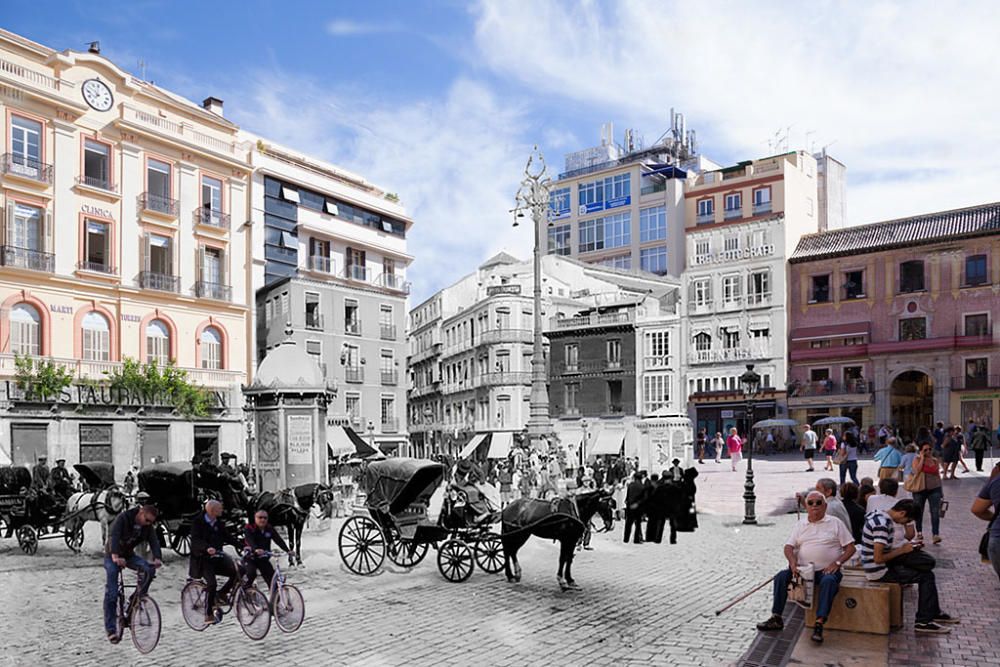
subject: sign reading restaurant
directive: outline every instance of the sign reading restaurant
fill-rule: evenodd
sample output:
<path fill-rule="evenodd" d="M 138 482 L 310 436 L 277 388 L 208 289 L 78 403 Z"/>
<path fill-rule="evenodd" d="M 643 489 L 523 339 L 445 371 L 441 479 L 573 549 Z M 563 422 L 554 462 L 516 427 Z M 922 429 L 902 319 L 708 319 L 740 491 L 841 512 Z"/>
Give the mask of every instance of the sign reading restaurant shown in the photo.
<path fill-rule="evenodd" d="M 72 385 L 61 390 L 58 396 L 41 397 L 29 388 L 18 388 L 16 381 L 9 380 L 0 385 L 4 390 L 0 399 L 12 402 L 29 402 L 58 403 L 68 405 L 91 406 L 174 407 L 167 397 L 148 394 L 129 390 L 125 388 L 94 384 L 80 384 Z M 227 397 L 224 391 L 207 390 L 210 404 L 216 408 L 225 409 L 227 405 Z"/>
<path fill-rule="evenodd" d="M 774 244 L 750 247 L 733 250 L 728 250 L 713 254 L 695 255 L 694 262 L 695 265 L 713 264 L 724 263 L 746 259 L 769 256 L 774 254 Z"/>

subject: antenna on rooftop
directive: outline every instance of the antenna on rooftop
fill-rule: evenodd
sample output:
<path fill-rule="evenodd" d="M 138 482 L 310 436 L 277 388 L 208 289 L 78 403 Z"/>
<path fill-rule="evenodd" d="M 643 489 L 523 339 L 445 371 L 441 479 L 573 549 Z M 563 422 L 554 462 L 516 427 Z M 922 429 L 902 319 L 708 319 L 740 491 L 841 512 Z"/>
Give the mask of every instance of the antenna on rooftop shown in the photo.
<path fill-rule="evenodd" d="M 137 62 L 138 67 L 140 72 L 140 77 L 144 82 L 146 79 L 146 74 L 147 62 L 143 58 L 139 58 Z"/>

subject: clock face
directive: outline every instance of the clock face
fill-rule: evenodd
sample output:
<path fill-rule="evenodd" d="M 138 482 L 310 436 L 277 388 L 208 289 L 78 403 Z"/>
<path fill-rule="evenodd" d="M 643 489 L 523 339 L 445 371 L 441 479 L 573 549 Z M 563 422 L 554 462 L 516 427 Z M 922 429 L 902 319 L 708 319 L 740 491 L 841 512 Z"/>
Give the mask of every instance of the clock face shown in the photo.
<path fill-rule="evenodd" d="M 106 111 L 110 110 L 113 104 L 113 98 L 112 93 L 108 86 L 103 82 L 97 79 L 90 79 L 85 81 L 82 87 L 82 92 L 85 102 L 94 109 L 100 111 Z"/>

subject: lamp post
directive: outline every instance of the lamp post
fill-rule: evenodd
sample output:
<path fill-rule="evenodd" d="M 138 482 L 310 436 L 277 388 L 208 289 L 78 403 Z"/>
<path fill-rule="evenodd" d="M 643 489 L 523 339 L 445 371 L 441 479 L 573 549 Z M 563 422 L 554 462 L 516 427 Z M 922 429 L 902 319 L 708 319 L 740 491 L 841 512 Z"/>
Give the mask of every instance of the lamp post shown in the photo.
<path fill-rule="evenodd" d="M 747 453 L 747 468 L 744 489 L 745 515 L 743 524 L 756 524 L 755 508 L 756 498 L 754 490 L 754 475 L 752 467 L 753 443 L 754 400 L 759 391 L 761 378 L 753 369 L 755 364 L 746 364 L 747 369 L 740 379 L 746 402 L 746 415 L 748 426 L 748 436 L 749 447 Z"/>
<path fill-rule="evenodd" d="M 514 215 L 514 226 L 518 226 L 518 220 L 529 212 L 533 223 L 534 241 L 533 266 L 534 296 L 534 317 L 532 371 L 532 387 L 530 397 L 530 414 L 527 426 L 527 439 L 540 450 L 541 444 L 552 432 L 543 350 L 541 248 L 543 221 L 548 221 L 550 180 L 546 175 L 546 166 L 542 155 L 535 146 L 525 168 L 525 175 L 515 196 L 515 207 L 511 211 Z M 533 164 L 537 161 L 538 167 L 533 170 Z"/>

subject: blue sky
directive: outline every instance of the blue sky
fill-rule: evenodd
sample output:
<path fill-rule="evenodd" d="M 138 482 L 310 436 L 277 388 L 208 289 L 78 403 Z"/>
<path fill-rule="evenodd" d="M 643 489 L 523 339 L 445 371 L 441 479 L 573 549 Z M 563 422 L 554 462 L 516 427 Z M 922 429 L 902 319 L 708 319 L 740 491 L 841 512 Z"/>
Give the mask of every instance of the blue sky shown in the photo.
<path fill-rule="evenodd" d="M 617 139 L 632 126 L 651 144 L 668 126 L 670 107 L 684 111 L 704 154 L 722 163 L 767 155 L 776 131 L 788 134 L 788 149 L 826 147 L 849 167 L 848 216 L 854 224 L 1000 199 L 1000 126 L 994 119 L 1000 88 L 995 62 L 1000 61 L 1000 14 L 996 4 L 965 3 L 961 13 L 932 2 L 713 3 L 484 0 L 473 2 L 206 2 L 143 0 L 38 2 L 5 5 L 2 26 L 57 49 L 85 49 L 88 41 L 100 39 L 104 55 L 135 74 L 144 59 L 147 78 L 197 102 L 210 94 L 225 99 L 227 116 L 253 131 L 354 170 L 400 196 L 416 222 L 410 237 L 414 303 L 475 268 L 488 255 L 503 249 L 526 258 L 530 251 L 530 230 L 510 227 L 509 209 L 528 150 L 537 142 L 557 173 L 565 152 L 597 144 L 601 123 L 614 120 Z"/>

